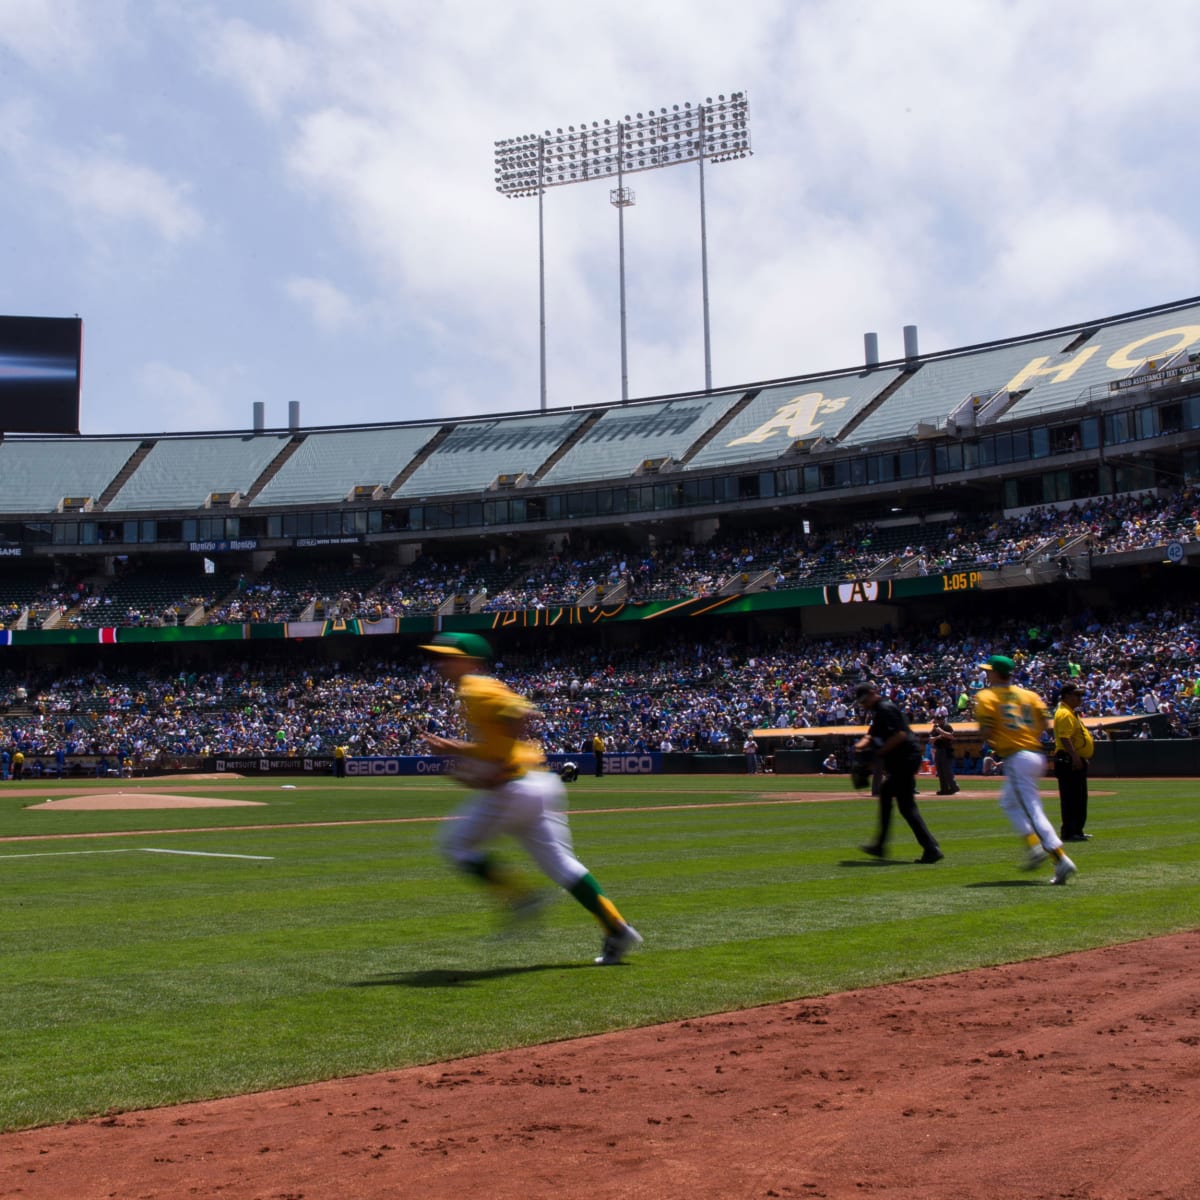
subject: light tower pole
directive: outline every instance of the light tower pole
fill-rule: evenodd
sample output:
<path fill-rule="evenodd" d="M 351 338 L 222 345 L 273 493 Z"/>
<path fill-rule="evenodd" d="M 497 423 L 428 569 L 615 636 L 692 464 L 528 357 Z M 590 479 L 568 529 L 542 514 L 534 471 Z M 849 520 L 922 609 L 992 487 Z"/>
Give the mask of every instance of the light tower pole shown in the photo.
<path fill-rule="evenodd" d="M 747 96 L 740 91 L 695 105 L 688 103 L 626 117 L 614 125 L 610 120 L 507 139 L 495 142 L 495 181 L 497 190 L 510 198 L 537 195 L 539 204 L 538 232 L 541 408 L 547 408 L 544 233 L 543 200 L 545 188 L 616 176 L 619 186 L 610 191 L 610 202 L 618 208 L 620 270 L 622 401 L 628 398 L 627 361 L 625 332 L 624 209 L 634 203 L 633 193 L 624 187 L 624 175 L 694 161 L 699 163 L 705 390 L 712 388 L 704 170 L 704 159 L 720 162 L 750 155 Z"/>

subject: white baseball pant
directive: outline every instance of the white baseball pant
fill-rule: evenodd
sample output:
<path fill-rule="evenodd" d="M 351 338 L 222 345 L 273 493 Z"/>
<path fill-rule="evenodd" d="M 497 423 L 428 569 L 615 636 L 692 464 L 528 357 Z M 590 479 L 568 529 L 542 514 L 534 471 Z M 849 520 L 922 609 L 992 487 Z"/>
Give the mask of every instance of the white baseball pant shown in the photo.
<path fill-rule="evenodd" d="M 509 835 L 522 845 L 543 873 L 562 888 L 569 890 L 587 874 L 587 868 L 575 857 L 566 812 L 566 790 L 559 776 L 543 771 L 534 771 L 494 789 L 472 794 L 443 829 L 439 839 L 441 849 L 453 864 L 460 865 L 471 862 L 479 848 L 500 835 Z"/>
<path fill-rule="evenodd" d="M 1049 851 L 1061 847 L 1062 842 L 1053 825 L 1047 818 L 1043 810 L 1038 784 L 1045 771 L 1045 757 L 1035 751 L 1021 750 L 1004 759 L 1004 781 L 999 802 L 1017 833 L 1024 839 L 1032 832 L 1038 836 L 1043 847 Z"/>

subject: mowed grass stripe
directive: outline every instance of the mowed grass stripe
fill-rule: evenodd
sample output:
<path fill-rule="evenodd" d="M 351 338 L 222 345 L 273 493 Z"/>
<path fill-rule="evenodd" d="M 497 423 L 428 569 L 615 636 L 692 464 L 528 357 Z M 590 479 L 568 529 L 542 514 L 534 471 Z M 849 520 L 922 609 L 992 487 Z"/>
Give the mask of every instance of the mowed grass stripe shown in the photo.
<path fill-rule="evenodd" d="M 563 897 L 528 938 L 497 940 L 492 911 L 479 889 L 441 864 L 430 825 L 358 825 L 172 834 L 155 845 L 272 856 L 270 862 L 133 854 L 3 863 L 7 910 L 0 941 L 11 983 L 0 1018 L 4 1078 L 0 1123 L 6 1128 L 450 1058 L 466 1054 L 1105 944 L 1193 926 L 1199 820 L 1176 782 L 1117 784 L 1091 804 L 1096 840 L 1077 849 L 1081 877 L 1063 890 L 1016 871 L 1019 847 L 994 799 L 921 801 L 949 857 L 933 868 L 911 864 L 917 850 L 901 821 L 894 831 L 895 864 L 876 865 L 854 849 L 872 830 L 874 806 L 867 797 L 785 805 L 723 803 L 809 787 L 810 780 L 580 780 L 571 803 L 618 811 L 582 813 L 574 823 L 576 850 L 647 939 L 646 949 L 619 970 L 592 969 L 599 929 L 573 901 Z M 287 811 L 310 822 L 355 816 L 368 821 L 397 810 L 443 815 L 459 800 L 452 787 L 376 787 L 354 781 L 287 792 Z M 193 825 L 231 810 L 188 810 Z M 684 795 L 714 807 L 664 807 Z"/>

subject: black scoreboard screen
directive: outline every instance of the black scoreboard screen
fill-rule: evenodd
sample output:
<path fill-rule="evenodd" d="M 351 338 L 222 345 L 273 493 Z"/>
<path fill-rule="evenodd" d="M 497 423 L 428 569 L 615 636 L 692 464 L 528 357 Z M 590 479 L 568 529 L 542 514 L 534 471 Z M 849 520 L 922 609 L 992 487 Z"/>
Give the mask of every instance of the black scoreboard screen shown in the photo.
<path fill-rule="evenodd" d="M 0 316 L 0 433 L 50 433 L 77 434 L 79 430 L 79 413 L 82 322 L 79 318 L 45 318 Z"/>

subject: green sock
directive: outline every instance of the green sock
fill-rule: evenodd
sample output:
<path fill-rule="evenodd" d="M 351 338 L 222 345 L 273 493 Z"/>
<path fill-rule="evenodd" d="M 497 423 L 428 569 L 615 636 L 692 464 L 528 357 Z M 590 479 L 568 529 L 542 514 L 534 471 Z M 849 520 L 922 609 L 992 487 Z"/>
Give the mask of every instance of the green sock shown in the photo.
<path fill-rule="evenodd" d="M 617 909 L 603 893 L 594 877 L 588 872 L 568 890 L 573 897 L 595 916 L 608 933 L 618 933 L 626 924 Z"/>

